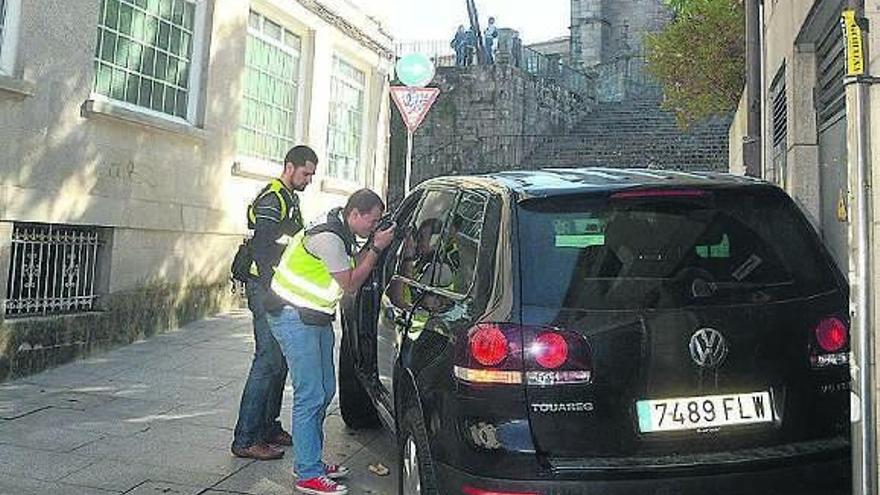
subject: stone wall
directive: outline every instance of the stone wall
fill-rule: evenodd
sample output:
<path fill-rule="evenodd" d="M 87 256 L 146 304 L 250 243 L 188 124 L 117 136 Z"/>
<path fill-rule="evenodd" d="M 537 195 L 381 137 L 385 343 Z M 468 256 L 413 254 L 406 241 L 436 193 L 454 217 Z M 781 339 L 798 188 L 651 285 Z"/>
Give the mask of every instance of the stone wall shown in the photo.
<path fill-rule="evenodd" d="M 610 25 L 611 39 L 606 46 L 607 54 L 604 60 L 609 60 L 625 52 L 639 54 L 643 53 L 643 39 L 645 34 L 661 30 L 672 18 L 672 13 L 663 0 L 604 0 L 603 5 L 604 14 Z"/>
<path fill-rule="evenodd" d="M 553 135 L 565 134 L 589 113 L 595 105 L 595 95 L 583 95 L 567 90 L 552 80 L 535 77 L 516 67 L 501 64 L 463 68 L 439 68 L 433 84 L 442 91 L 436 103 L 415 135 L 413 158 L 413 187 L 426 179 L 442 175 L 472 174 L 519 168 L 541 141 Z M 389 172 L 389 198 L 393 204 L 403 193 L 406 140 L 406 130 L 396 110 L 392 122 L 391 165 Z"/>
<path fill-rule="evenodd" d="M 645 33 L 660 31 L 672 18 L 672 13 L 662 0 L 572 0 L 571 5 L 572 58 L 574 63 L 584 68 L 589 68 L 601 63 L 609 62 L 623 55 L 641 56 L 643 52 L 643 41 Z"/>

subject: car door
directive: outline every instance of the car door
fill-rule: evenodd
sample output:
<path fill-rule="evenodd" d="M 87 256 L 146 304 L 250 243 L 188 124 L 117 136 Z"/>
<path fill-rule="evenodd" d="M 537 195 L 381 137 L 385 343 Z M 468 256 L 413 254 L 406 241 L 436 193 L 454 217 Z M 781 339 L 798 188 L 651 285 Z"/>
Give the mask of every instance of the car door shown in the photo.
<path fill-rule="evenodd" d="M 417 190 L 405 199 L 392 215 L 398 227 L 398 233 L 392 243 L 385 251 L 378 264 L 374 269 L 369 278 L 362 286 L 354 301 L 350 311 L 343 311 L 343 316 L 354 315 L 357 323 L 350 326 L 356 330 L 349 335 L 352 340 L 356 365 L 364 377 L 370 381 L 373 386 L 377 376 L 376 351 L 376 327 L 379 309 L 379 303 L 382 293 L 395 271 L 397 260 L 397 252 L 403 237 L 401 233 L 412 220 L 412 217 L 420 203 L 422 190 Z"/>
<path fill-rule="evenodd" d="M 433 263 L 446 220 L 455 203 L 457 192 L 451 188 L 424 190 L 422 200 L 410 220 L 399 226 L 402 230 L 399 240 L 388 255 L 387 266 L 394 266 L 394 272 L 384 289 L 379 302 L 377 329 L 376 355 L 380 392 L 380 399 L 389 411 L 393 411 L 393 373 L 403 335 L 412 319 L 412 312 L 425 285 L 433 275 Z"/>

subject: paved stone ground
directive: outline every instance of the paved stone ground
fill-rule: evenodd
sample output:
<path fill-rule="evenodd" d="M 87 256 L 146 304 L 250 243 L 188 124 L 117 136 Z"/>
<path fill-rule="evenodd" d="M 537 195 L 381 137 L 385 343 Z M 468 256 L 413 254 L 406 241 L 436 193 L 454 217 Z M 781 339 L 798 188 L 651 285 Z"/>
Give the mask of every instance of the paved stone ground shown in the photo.
<path fill-rule="evenodd" d="M 0 384 L 0 495 L 60 494 L 83 495 L 131 494 L 138 495 L 294 494 L 290 448 L 282 460 L 260 462 L 235 458 L 229 452 L 241 391 L 249 367 L 253 344 L 249 313 L 243 310 L 199 321 L 186 327 L 104 354 L 15 381 Z M 326 422 L 325 458 L 348 465 L 353 474 L 347 482 L 351 494 L 390 494 L 396 485 L 393 458 L 393 438 L 382 430 L 357 432 L 345 428 L 335 403 Z M 288 383 L 281 420 L 287 430 L 290 420 L 290 388 Z M 372 474 L 367 467 L 380 461 L 393 472 L 384 478 Z"/>

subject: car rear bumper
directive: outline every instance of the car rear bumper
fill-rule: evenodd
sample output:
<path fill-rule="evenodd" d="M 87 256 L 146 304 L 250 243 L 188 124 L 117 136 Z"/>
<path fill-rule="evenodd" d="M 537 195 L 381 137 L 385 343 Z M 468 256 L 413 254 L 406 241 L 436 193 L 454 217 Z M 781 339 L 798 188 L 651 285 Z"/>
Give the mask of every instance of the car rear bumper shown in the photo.
<path fill-rule="evenodd" d="M 690 495 L 702 495 L 710 493 L 714 495 L 753 495 L 757 493 L 812 495 L 841 495 L 850 493 L 851 475 L 851 464 L 848 456 L 839 456 L 832 459 L 814 460 L 794 459 L 788 464 L 762 468 L 697 474 L 689 469 L 631 471 L 628 475 L 603 478 L 597 477 L 595 473 L 585 474 L 584 479 L 576 479 L 574 473 L 565 473 L 565 478 L 532 480 L 497 479 L 472 474 L 442 463 L 437 463 L 438 479 L 441 485 L 440 493 L 452 495 L 464 495 L 463 487 L 469 486 L 497 495 L 511 494 L 548 495 Z"/>

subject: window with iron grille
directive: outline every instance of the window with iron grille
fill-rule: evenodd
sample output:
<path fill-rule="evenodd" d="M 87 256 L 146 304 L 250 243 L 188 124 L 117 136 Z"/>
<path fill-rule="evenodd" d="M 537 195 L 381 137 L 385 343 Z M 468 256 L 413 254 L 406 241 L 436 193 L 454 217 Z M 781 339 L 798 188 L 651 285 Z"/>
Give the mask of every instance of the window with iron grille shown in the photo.
<path fill-rule="evenodd" d="M 98 25 L 98 37 L 96 47 L 94 92 L 109 98 L 169 115 L 187 119 L 188 113 L 192 73 L 197 69 L 193 65 L 193 46 L 195 35 L 196 3 L 192 0 L 102 0 Z"/>
<path fill-rule="evenodd" d="M 783 66 L 777 74 L 770 88 L 770 97 L 772 152 L 772 165 L 776 183 L 784 188 L 785 184 L 787 159 L 787 97 L 786 93 L 785 66 Z"/>
<path fill-rule="evenodd" d="M 7 317 L 61 314 L 94 310 L 97 297 L 96 288 L 96 276 L 99 271 L 99 256 L 102 245 L 100 234 L 97 228 L 75 226 L 16 223 L 13 228 L 11 253 L 7 284 L 5 313 Z"/>
<path fill-rule="evenodd" d="M 240 155 L 276 162 L 293 146 L 296 134 L 296 117 L 300 83 L 301 38 L 261 14 L 250 11 L 246 52 L 244 90 L 237 137 L 237 148 Z"/>
<path fill-rule="evenodd" d="M 361 147 L 363 136 L 364 100 L 366 74 L 338 57 L 334 56 L 331 86 L 330 112 L 328 127 L 328 176 L 355 182 L 359 181 L 362 175 L 361 166 Z"/>

